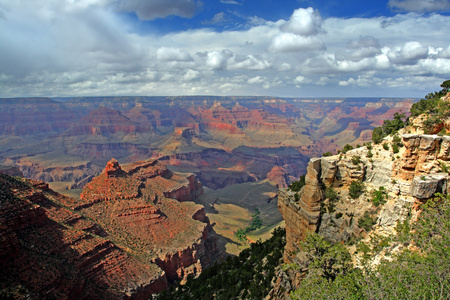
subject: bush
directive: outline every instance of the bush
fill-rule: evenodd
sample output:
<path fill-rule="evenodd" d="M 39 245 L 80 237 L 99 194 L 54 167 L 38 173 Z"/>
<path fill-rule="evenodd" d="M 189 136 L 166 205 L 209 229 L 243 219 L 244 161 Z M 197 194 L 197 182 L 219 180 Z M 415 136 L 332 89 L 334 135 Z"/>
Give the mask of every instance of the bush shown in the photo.
<path fill-rule="evenodd" d="M 362 192 L 364 188 L 364 186 L 362 182 L 354 181 L 352 182 L 351 183 L 349 189 L 349 194 L 351 198 L 355 199 L 359 197 Z"/>
<path fill-rule="evenodd" d="M 342 152 L 343 154 L 344 152 L 344 154 L 350 150 L 354 149 L 352 148 L 354 147 L 349 144 L 346 144 L 343 149 Z"/>
<path fill-rule="evenodd" d="M 382 186 L 377 190 L 375 190 L 371 192 L 372 197 L 371 201 L 374 206 L 378 207 L 379 205 L 383 205 L 386 201 L 387 197 L 387 193 L 385 188 Z"/>
<path fill-rule="evenodd" d="M 290 184 L 289 187 L 290 190 L 296 192 L 300 191 L 300 190 L 305 184 L 305 175 L 301 175 L 303 176 L 300 176 L 298 181 L 295 181 Z"/>
<path fill-rule="evenodd" d="M 336 200 L 337 198 L 337 194 L 332 187 L 328 187 L 330 188 L 326 188 L 324 194 L 325 199 L 329 199 L 329 201 L 333 201 L 332 202 Z"/>
<path fill-rule="evenodd" d="M 371 150 L 368 151 L 366 156 L 368 157 L 366 158 L 372 158 L 373 156 L 373 154 Z"/>
<path fill-rule="evenodd" d="M 389 145 L 387 143 L 383 143 L 383 145 L 382 145 L 384 150 L 388 150 L 389 149 Z"/>
<path fill-rule="evenodd" d="M 324 152 L 322 156 L 325 157 L 332 156 L 332 153 L 330 152 L 325 152 L 325 154 Z"/>
<path fill-rule="evenodd" d="M 396 144 L 392 144 L 392 149 L 394 154 L 399 152 L 399 146 Z"/>
<path fill-rule="evenodd" d="M 376 223 L 376 220 L 372 218 L 369 212 L 367 210 L 362 217 L 358 219 L 358 225 L 359 227 L 364 229 L 367 232 L 369 232 Z"/>
<path fill-rule="evenodd" d="M 361 163 L 361 161 L 360 156 L 353 156 L 351 160 L 354 165 L 359 165 L 357 164 Z"/>

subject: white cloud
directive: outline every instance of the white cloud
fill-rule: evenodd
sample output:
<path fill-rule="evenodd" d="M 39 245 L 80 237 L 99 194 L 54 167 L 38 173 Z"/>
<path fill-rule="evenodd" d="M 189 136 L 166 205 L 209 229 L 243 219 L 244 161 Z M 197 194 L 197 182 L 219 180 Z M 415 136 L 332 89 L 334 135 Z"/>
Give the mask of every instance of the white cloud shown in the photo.
<path fill-rule="evenodd" d="M 162 18 L 170 15 L 174 15 L 187 18 L 192 17 L 197 9 L 201 5 L 201 1 L 189 0 L 124 0 L 120 0 L 118 5 L 118 9 L 124 11 L 130 12 L 134 12 L 141 20 L 149 20 L 158 18 Z"/>
<path fill-rule="evenodd" d="M 166 47 L 162 47 L 157 50 L 156 55 L 157 59 L 161 61 L 192 61 L 192 57 L 189 54 L 189 53 L 183 50 L 178 48 Z"/>
<path fill-rule="evenodd" d="M 186 73 L 183 78 L 185 79 L 183 80 L 190 81 L 198 78 L 200 73 L 197 71 L 190 69 L 189 68 L 186 72 Z"/>
<path fill-rule="evenodd" d="M 325 45 L 320 39 L 316 37 L 306 36 L 302 36 L 291 33 L 280 33 L 273 38 L 270 47 L 269 45 L 269 50 L 273 52 L 292 52 L 314 50 L 320 50 L 325 49 Z"/>
<path fill-rule="evenodd" d="M 310 7 L 305 9 L 301 8 L 295 10 L 289 20 L 281 28 L 282 31 L 298 35 L 305 36 L 309 36 L 318 34 L 322 29 L 322 20 L 320 15 L 318 11 Z"/>
<path fill-rule="evenodd" d="M 428 54 L 428 47 L 424 46 L 418 42 L 407 42 L 398 49 L 392 50 L 387 53 L 387 56 L 392 63 L 396 64 L 407 65 L 411 65 L 417 63 L 421 59 L 427 58 Z"/>
<path fill-rule="evenodd" d="M 232 57 L 233 55 L 231 51 L 227 49 L 226 49 L 222 51 L 220 51 L 214 50 L 207 53 L 206 54 L 206 64 L 210 69 L 215 70 L 221 70 L 226 68 L 228 58 Z"/>
<path fill-rule="evenodd" d="M 265 78 L 260 76 L 256 76 L 256 77 L 251 78 L 247 80 L 247 83 L 252 84 L 260 84 L 265 82 Z"/>
<path fill-rule="evenodd" d="M 401 11 L 420 12 L 443 11 L 450 11 L 450 0 L 389 0 L 388 5 L 394 9 L 403 10 Z"/>
<path fill-rule="evenodd" d="M 318 11 L 311 9 L 295 10 L 289 20 L 267 21 L 254 16 L 254 21 L 236 25 L 241 29 L 216 31 L 207 28 L 160 34 L 150 33 L 138 35 L 125 18 L 112 8 L 110 0 L 52 0 L 42 1 L 26 0 L 18 1 L 0 0 L 0 50 L 0 98 L 28 95 L 57 96 L 121 94 L 137 95 L 174 94 L 213 94 L 299 96 L 299 87 L 303 96 L 313 95 L 332 96 L 345 95 L 350 97 L 352 92 L 361 95 L 422 96 L 428 92 L 439 89 L 439 84 L 448 78 L 450 62 L 450 37 L 444 24 L 450 24 L 450 16 L 436 14 L 420 15 L 415 13 L 401 14 L 390 17 L 356 18 L 321 18 Z M 182 1 L 167 1 L 168 5 L 181 5 Z M 403 78 L 407 78 L 415 84 L 405 84 Z M 163 7 L 162 1 L 153 1 L 153 5 L 159 4 Z M 156 10 L 159 16 L 164 16 L 163 10 Z M 200 1 L 192 2 L 198 7 Z"/>

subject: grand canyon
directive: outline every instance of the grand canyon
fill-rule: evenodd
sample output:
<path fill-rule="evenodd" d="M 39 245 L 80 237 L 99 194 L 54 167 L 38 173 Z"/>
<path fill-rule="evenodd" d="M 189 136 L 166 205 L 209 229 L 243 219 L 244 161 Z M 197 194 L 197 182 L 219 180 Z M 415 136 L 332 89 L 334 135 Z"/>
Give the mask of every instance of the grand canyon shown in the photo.
<path fill-rule="evenodd" d="M 38 98 L 0 99 L 0 150 L 3 200 L 7 202 L 2 207 L 3 270 L 1 278 L 15 290 L 25 289 L 27 293 L 39 297 L 47 293 L 59 298 L 122 298 L 144 299 L 176 282 L 185 282 L 189 275 L 195 276 L 227 255 L 237 254 L 251 242 L 268 236 L 273 228 L 285 224 L 284 193 L 277 207 L 277 191 L 306 173 L 309 159 L 326 152 L 335 153 L 346 144 L 362 144 L 370 140 L 372 129 L 398 113 L 407 113 L 415 99 L 286 99 L 259 97 L 93 97 L 87 98 Z M 248 235 L 246 243 L 236 239 L 235 232 L 247 226 L 251 213 L 261 212 L 263 227 Z M 43 273 L 35 281 L 31 281 L 33 272 Z M 26 282 L 26 286 L 14 286 L 18 282 Z M 290 220 L 286 225 L 291 236 Z M 69 282 L 65 274 L 72 274 Z M 42 285 L 38 280 L 48 280 Z"/>

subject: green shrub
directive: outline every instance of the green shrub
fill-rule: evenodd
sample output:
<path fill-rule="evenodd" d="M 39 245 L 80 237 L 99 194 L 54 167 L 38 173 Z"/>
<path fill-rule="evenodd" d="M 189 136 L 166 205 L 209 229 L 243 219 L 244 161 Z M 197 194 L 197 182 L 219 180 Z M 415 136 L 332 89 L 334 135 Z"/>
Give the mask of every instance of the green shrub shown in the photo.
<path fill-rule="evenodd" d="M 358 225 L 359 227 L 364 229 L 367 232 L 369 232 L 376 223 L 376 220 L 372 218 L 369 212 L 367 210 L 362 217 L 358 219 Z"/>
<path fill-rule="evenodd" d="M 325 189 L 324 194 L 325 199 L 329 199 L 329 201 L 333 201 L 332 202 L 336 200 L 337 198 L 337 194 L 333 188 L 331 187 L 329 187 Z"/>
<path fill-rule="evenodd" d="M 383 145 L 382 145 L 384 150 L 388 150 L 389 149 L 389 145 L 387 143 L 383 143 Z"/>
<path fill-rule="evenodd" d="M 382 186 L 377 190 L 372 191 L 371 195 L 372 197 L 371 201 L 374 206 L 379 207 L 377 206 L 382 205 L 387 202 L 386 201 L 387 197 L 387 193 L 386 189 Z"/>
<path fill-rule="evenodd" d="M 330 152 L 326 152 L 321 155 L 324 157 L 332 156 L 332 153 Z"/>
<path fill-rule="evenodd" d="M 342 152 L 343 153 L 349 152 L 348 151 L 353 149 L 353 146 L 349 145 L 351 144 L 346 144 L 343 149 Z"/>
<path fill-rule="evenodd" d="M 351 160 L 354 165 L 356 165 L 360 163 L 361 163 L 361 161 L 360 156 L 353 156 Z"/>
<path fill-rule="evenodd" d="M 351 198 L 355 199 L 359 197 L 362 192 L 364 188 L 364 186 L 362 182 L 354 181 L 352 182 L 351 183 L 349 189 L 349 194 Z"/>
<path fill-rule="evenodd" d="M 305 184 L 305 175 L 301 175 L 303 176 L 300 176 L 298 181 L 295 181 L 290 184 L 289 187 L 290 190 L 296 192 L 300 191 L 300 190 Z"/>
<path fill-rule="evenodd" d="M 399 146 L 396 144 L 392 144 L 392 149 L 394 154 L 399 152 Z"/>

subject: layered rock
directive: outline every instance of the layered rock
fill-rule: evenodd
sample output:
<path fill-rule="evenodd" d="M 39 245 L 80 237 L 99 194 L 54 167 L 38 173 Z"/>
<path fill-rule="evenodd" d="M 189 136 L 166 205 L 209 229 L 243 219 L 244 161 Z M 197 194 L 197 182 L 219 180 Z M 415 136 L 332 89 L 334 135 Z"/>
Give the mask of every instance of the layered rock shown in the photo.
<path fill-rule="evenodd" d="M 146 255 L 162 269 L 169 280 L 179 280 L 184 278 L 189 274 L 199 274 L 203 268 L 208 266 L 217 258 L 218 254 L 214 233 L 210 224 L 204 213 L 204 208 L 189 201 L 193 200 L 203 192 L 202 186 L 198 182 L 193 175 L 186 175 L 172 172 L 159 162 L 154 160 L 136 163 L 121 167 L 116 160 L 111 160 L 102 174 L 95 178 L 85 187 L 78 202 L 74 203 L 72 207 L 97 220 L 120 244 L 124 244 L 141 255 Z"/>
<path fill-rule="evenodd" d="M 112 158 L 101 174 L 93 179 L 86 187 L 78 200 L 63 196 L 52 191 L 45 182 L 15 179 L 0 173 L 0 217 L 2 270 L 0 272 L 1 288 L 12 288 L 20 283 L 36 299 L 50 296 L 60 299 L 147 299 L 153 294 L 167 288 L 168 282 L 186 279 L 189 274 L 197 275 L 216 260 L 219 255 L 214 232 L 202 206 L 189 202 L 202 192 L 202 188 L 192 175 L 173 173 L 160 163 L 154 160 L 136 163 L 122 167 Z M 166 198 L 173 195 L 179 199 Z"/>
<path fill-rule="evenodd" d="M 153 293 L 161 291 L 167 287 L 166 275 L 157 266 L 139 261 L 122 248 L 113 243 L 103 228 L 79 214 L 65 208 L 63 204 L 69 201 L 65 197 L 50 190 L 45 183 L 28 180 L 11 178 L 5 175 L 0 175 L 0 224 L 1 238 L 0 261 L 2 267 L 0 271 L 0 288 L 14 289 L 20 285 L 22 293 L 26 293 L 28 298 L 35 299 L 53 298 L 62 299 L 122 299 L 130 297 L 134 299 L 147 299 Z"/>
<path fill-rule="evenodd" d="M 374 145 L 370 152 L 366 146 L 338 155 L 313 159 L 309 161 L 306 177 L 306 184 L 297 195 L 288 189 L 279 190 L 278 206 L 286 222 L 286 245 L 284 258 L 286 263 L 296 263 L 306 273 L 308 262 L 299 245 L 304 239 L 307 232 L 316 232 L 331 242 L 343 242 L 356 237 L 363 238 L 365 242 L 370 243 L 370 235 L 387 236 L 396 233 L 396 224 L 412 216 L 417 218 L 419 205 L 437 193 L 448 194 L 450 181 L 447 164 L 450 159 L 448 149 L 449 138 L 445 136 L 432 135 L 402 134 L 404 146 L 398 154 L 392 153 L 392 136 L 383 141 L 389 145 L 387 150 L 381 145 Z M 368 231 L 358 226 L 357 220 L 368 213 L 376 222 L 374 228 Z M 289 284 L 282 282 L 278 283 L 273 293 L 284 298 L 279 286 L 285 286 L 298 284 L 300 275 L 294 272 L 289 280 Z M 385 191 L 386 197 L 385 203 L 379 206 L 372 204 L 372 191 L 381 191 Z M 350 198 L 349 189 L 350 183 L 357 181 L 363 184 L 364 192 Z M 330 189 L 334 189 L 336 200 L 332 201 L 324 196 Z M 280 276 L 289 276 L 284 271 Z"/>

